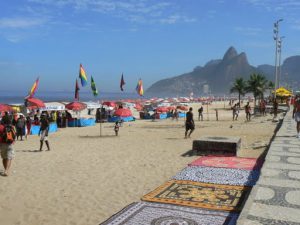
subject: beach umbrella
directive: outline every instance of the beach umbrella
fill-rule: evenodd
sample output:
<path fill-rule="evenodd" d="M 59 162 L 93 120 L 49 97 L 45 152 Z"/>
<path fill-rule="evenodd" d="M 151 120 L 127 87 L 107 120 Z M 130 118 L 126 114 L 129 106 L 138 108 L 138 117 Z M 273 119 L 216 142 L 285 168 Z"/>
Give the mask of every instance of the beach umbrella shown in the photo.
<path fill-rule="evenodd" d="M 168 107 L 167 107 L 169 111 L 174 110 L 177 108 L 174 106 L 170 106 Z"/>
<path fill-rule="evenodd" d="M 35 98 L 28 98 L 26 99 L 27 103 L 27 106 L 32 107 L 42 108 L 46 106 L 45 105 L 43 101 L 39 99 Z"/>
<path fill-rule="evenodd" d="M 110 107 L 115 107 L 116 105 L 116 103 L 112 101 L 105 101 L 107 102 L 103 102 L 102 105 Z"/>
<path fill-rule="evenodd" d="M 180 105 L 176 107 L 178 108 L 177 109 L 184 111 L 188 111 L 188 107 L 186 106 Z"/>
<path fill-rule="evenodd" d="M 134 108 L 138 111 L 142 111 L 143 110 L 143 106 L 141 104 L 137 103 L 136 103 Z"/>
<path fill-rule="evenodd" d="M 160 113 L 164 113 L 169 111 L 168 107 L 157 107 L 156 110 L 156 112 Z"/>
<path fill-rule="evenodd" d="M 86 108 L 87 106 L 87 105 L 81 102 L 70 102 L 72 103 L 68 103 L 65 107 L 70 110 L 76 111 L 80 111 Z"/>
<path fill-rule="evenodd" d="M 0 104 L 0 112 L 9 111 L 13 111 L 12 107 L 8 105 L 4 104 Z"/>
<path fill-rule="evenodd" d="M 124 117 L 128 117 L 132 116 L 132 113 L 130 109 L 124 108 L 119 108 L 121 109 L 117 109 L 114 113 L 114 116 Z"/>

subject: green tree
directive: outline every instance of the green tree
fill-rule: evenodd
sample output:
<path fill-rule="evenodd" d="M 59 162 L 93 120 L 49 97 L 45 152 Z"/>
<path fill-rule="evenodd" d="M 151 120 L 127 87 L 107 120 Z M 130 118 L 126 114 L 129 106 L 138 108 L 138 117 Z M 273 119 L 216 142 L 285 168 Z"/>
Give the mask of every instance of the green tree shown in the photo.
<path fill-rule="evenodd" d="M 231 93 L 238 93 L 239 104 L 240 106 L 240 100 L 241 96 L 245 95 L 246 91 L 246 81 L 242 78 L 236 78 L 233 84 L 233 85 L 230 90 Z"/>
<path fill-rule="evenodd" d="M 252 74 L 251 74 L 249 79 L 247 82 L 247 89 L 246 87 L 247 92 L 249 92 L 253 93 L 254 99 L 254 108 L 256 105 L 256 101 L 258 97 L 263 98 L 265 90 L 266 90 L 267 86 L 267 80 L 264 75 L 254 73 Z"/>

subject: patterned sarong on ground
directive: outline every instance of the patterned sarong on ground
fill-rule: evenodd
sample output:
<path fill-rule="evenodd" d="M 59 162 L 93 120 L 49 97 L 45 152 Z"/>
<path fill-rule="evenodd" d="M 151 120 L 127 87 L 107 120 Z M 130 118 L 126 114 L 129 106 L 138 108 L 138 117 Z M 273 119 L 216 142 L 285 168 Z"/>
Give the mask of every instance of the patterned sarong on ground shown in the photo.
<path fill-rule="evenodd" d="M 167 182 L 153 191 L 149 193 L 142 197 L 142 200 L 146 201 L 164 203 L 187 206 L 210 209 L 230 211 L 240 211 L 244 203 L 246 197 L 250 191 L 249 187 L 227 185 L 211 184 L 204 183 L 191 181 L 179 180 L 172 180 Z"/>
<path fill-rule="evenodd" d="M 191 166 L 185 168 L 173 177 L 173 179 L 178 180 L 187 180 L 206 183 L 222 184 L 231 185 L 247 186 L 251 186 L 255 185 L 255 184 L 258 179 L 259 175 L 259 171 L 255 170 L 245 170 L 225 168 L 205 167 L 195 166 Z"/>
<path fill-rule="evenodd" d="M 203 225 L 235 225 L 238 214 L 234 213 L 217 211 L 198 209 L 198 208 L 175 206 L 176 205 L 163 204 L 144 202 L 140 202 L 131 204 L 109 219 L 100 225 L 162 225 L 170 224 Z"/>
<path fill-rule="evenodd" d="M 203 156 L 205 157 L 201 157 L 189 164 L 191 166 L 207 166 L 211 167 L 232 168 L 238 169 L 253 170 L 259 170 L 263 164 L 262 160 L 257 159 L 253 158 L 248 158 L 234 157 L 236 156 L 230 157 L 232 156 L 228 157 L 207 156 Z"/>

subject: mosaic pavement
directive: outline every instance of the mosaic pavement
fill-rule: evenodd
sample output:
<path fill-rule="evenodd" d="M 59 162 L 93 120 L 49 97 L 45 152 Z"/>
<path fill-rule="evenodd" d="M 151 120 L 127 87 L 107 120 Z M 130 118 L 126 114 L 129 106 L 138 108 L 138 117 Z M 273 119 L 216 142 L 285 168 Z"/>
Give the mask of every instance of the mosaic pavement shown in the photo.
<path fill-rule="evenodd" d="M 237 225 L 300 225 L 300 139 L 296 139 L 296 124 L 292 118 L 291 110 L 286 116 L 270 147 L 258 181 L 254 187 L 240 216 Z"/>

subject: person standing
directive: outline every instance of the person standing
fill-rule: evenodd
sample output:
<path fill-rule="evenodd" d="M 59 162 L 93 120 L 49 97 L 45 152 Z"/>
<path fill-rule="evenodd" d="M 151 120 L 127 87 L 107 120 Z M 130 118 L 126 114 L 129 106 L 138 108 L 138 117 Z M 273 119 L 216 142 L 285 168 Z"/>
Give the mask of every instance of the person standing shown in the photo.
<path fill-rule="evenodd" d="M 198 118 L 199 122 L 201 117 L 201 121 L 203 121 L 203 107 L 201 104 L 201 106 L 198 110 Z"/>
<path fill-rule="evenodd" d="M 245 106 L 246 120 L 249 121 L 251 120 L 251 108 L 249 102 L 247 102 L 247 104 Z"/>
<path fill-rule="evenodd" d="M 30 116 L 27 116 L 26 119 L 26 127 L 27 131 L 26 134 L 26 138 L 27 140 L 27 136 L 30 135 L 31 129 L 31 120 Z"/>
<path fill-rule="evenodd" d="M 273 104 L 274 118 L 276 118 L 278 113 L 278 103 L 276 99 L 274 99 Z"/>
<path fill-rule="evenodd" d="M 4 124 L 0 124 L 0 148 L 2 161 L 4 169 L 4 171 L 2 174 L 3 176 L 7 176 L 9 175 L 12 159 L 13 159 L 15 154 L 14 152 L 13 145 L 15 141 L 16 136 L 16 132 L 15 129 L 11 123 L 11 121 L 8 121 L 8 122 Z"/>
<path fill-rule="evenodd" d="M 190 138 L 190 136 L 194 130 L 195 129 L 194 118 L 193 120 L 193 115 L 192 111 L 193 109 L 194 108 L 190 107 L 188 112 L 186 114 L 185 130 L 185 138 L 188 138 L 186 137 Z M 188 131 L 190 131 L 189 133 L 188 135 Z"/>
<path fill-rule="evenodd" d="M 232 107 L 233 113 L 233 121 L 236 120 L 237 120 L 239 113 L 239 111 L 238 104 L 236 104 Z"/>
<path fill-rule="evenodd" d="M 50 147 L 48 139 L 49 125 L 49 121 L 47 115 L 43 114 L 42 116 L 41 114 L 40 125 L 39 135 L 40 137 L 40 149 L 38 150 L 42 151 L 43 144 L 45 141 L 47 148 L 48 152 L 50 149 Z"/>
<path fill-rule="evenodd" d="M 300 94 L 298 94 L 295 99 L 294 103 L 293 116 L 292 114 L 293 120 L 294 118 L 296 122 L 297 138 L 299 138 L 300 140 Z"/>
<path fill-rule="evenodd" d="M 21 140 L 22 142 L 23 140 L 23 135 L 25 135 L 25 120 L 23 116 L 24 115 L 20 115 L 16 122 L 17 139 L 18 140 L 20 136 Z"/>

